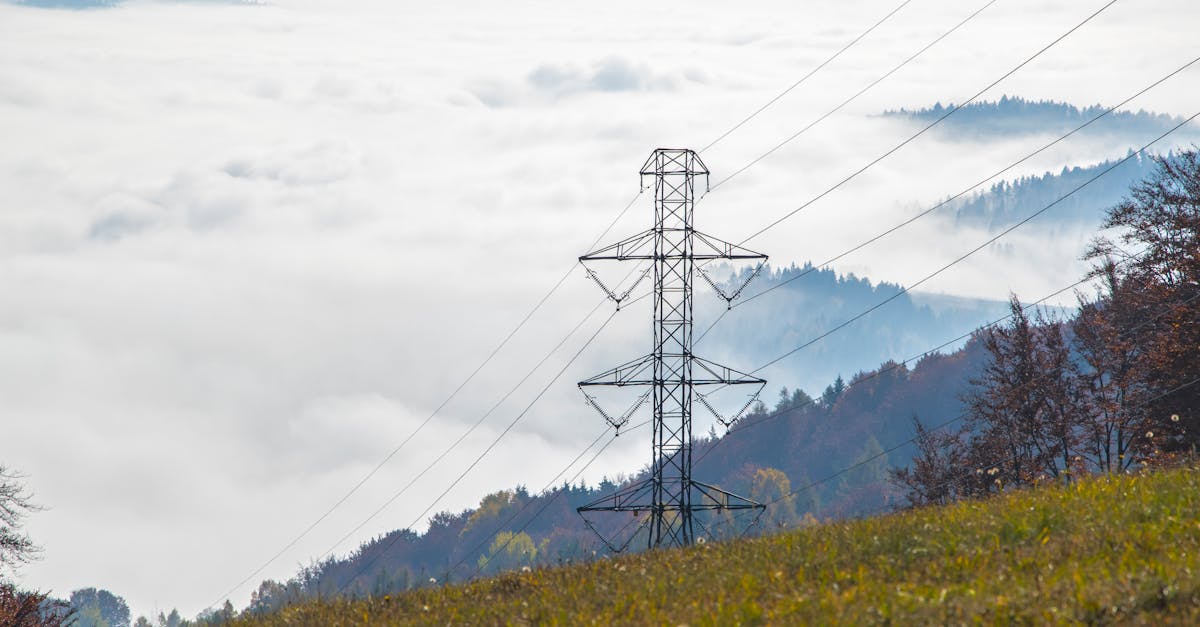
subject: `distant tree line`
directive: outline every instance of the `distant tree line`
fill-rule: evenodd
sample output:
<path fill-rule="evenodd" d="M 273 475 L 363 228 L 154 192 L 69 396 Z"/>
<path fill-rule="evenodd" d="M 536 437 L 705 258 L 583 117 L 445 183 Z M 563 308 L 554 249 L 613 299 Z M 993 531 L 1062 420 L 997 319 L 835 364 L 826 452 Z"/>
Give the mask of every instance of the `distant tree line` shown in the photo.
<path fill-rule="evenodd" d="M 1066 225 L 1089 229 L 1099 227 L 1105 218 L 1103 207 L 1122 197 L 1129 188 L 1152 174 L 1158 164 L 1152 156 L 1139 153 L 1122 162 L 1110 160 L 1088 166 L 1063 167 L 1058 173 L 1046 172 L 1041 175 L 1023 176 L 1014 180 L 997 182 L 986 190 L 959 199 L 950 203 L 956 225 L 972 226 L 997 231 L 1008 227 L 1054 202 L 1053 216 L 1043 216 L 1056 225 Z M 1103 173 L 1103 178 L 1095 178 Z"/>
<path fill-rule="evenodd" d="M 971 102 L 961 107 L 940 124 L 941 128 L 967 138 L 998 135 L 1011 136 L 1018 134 L 1064 132 L 1098 116 L 1109 108 L 1099 104 L 1081 107 L 1062 102 L 1047 100 L 1029 100 L 1005 95 L 996 101 Z M 1121 133 L 1142 135 L 1165 131 L 1179 122 L 1181 118 L 1141 110 L 1137 111 L 1114 111 L 1088 127 L 1086 132 L 1093 134 L 1103 133 L 1114 134 Z M 932 106 L 913 110 L 902 109 L 884 111 L 884 117 L 903 117 L 927 123 L 942 118 L 955 104 L 943 105 L 939 102 Z"/>

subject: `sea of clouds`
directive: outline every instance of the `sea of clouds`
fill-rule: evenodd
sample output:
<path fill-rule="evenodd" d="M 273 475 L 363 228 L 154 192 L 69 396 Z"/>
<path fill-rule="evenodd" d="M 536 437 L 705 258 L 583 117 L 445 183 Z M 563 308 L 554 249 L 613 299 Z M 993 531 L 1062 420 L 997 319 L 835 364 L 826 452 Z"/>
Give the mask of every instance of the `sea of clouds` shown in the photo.
<path fill-rule="evenodd" d="M 29 518 L 28 531 L 45 549 L 44 559 L 21 570 L 23 584 L 63 594 L 86 585 L 112 589 L 143 613 L 176 606 L 189 615 L 207 606 L 315 519 L 410 434 L 464 380 L 638 192 L 637 170 L 655 146 L 701 148 L 833 53 L 894 5 L 890 0 L 746 3 L 486 3 L 319 2 L 282 0 L 268 3 L 126 2 L 79 11 L 0 3 L 0 392 L 3 429 L 0 462 L 22 471 L 46 510 Z M 605 305 L 440 465 L 348 542 L 334 544 L 475 423 L 596 305 L 601 295 L 578 268 L 521 333 L 354 497 L 258 577 L 283 579 L 329 549 L 341 556 L 370 536 L 408 525 L 548 385 L 546 394 L 501 443 L 436 509 L 460 510 L 490 491 L 522 484 L 538 490 L 601 431 L 602 419 L 584 405 L 573 382 L 646 352 L 649 326 L 645 309 L 624 310 L 553 384 L 547 385 L 612 312 Z M 848 107 L 706 196 L 696 207 L 699 229 L 736 242 L 846 177 L 916 130 L 876 115 L 882 110 L 963 101 L 1102 4 L 1003 0 Z M 1045 141 L 1044 136 L 965 145 L 930 133 L 750 244 L 780 264 L 824 259 L 985 176 Z M 988 94 L 1064 100 L 1081 105 L 1118 101 L 1181 64 L 1194 52 L 1193 2 L 1119 4 Z M 787 97 L 702 155 L 716 182 L 803 127 L 973 11 L 978 3 L 918 0 Z M 1051 239 L 1033 224 L 923 288 L 972 298 L 1045 293 L 1078 279 L 1087 233 Z M 906 285 L 987 238 L 933 218 L 847 259 L 837 269 Z M 1072 141 L 1021 167 L 1014 177 L 1122 155 L 1136 138 Z M 1193 71 L 1138 101 L 1137 108 L 1190 116 L 1200 104 Z M 642 437 L 622 437 L 585 476 L 589 481 L 641 468 L 649 448 Z M 648 193 L 604 238 L 610 241 L 649 227 Z M 791 381 L 786 361 L 765 375 Z M 232 600 L 244 606 L 252 586 L 242 586 Z"/>

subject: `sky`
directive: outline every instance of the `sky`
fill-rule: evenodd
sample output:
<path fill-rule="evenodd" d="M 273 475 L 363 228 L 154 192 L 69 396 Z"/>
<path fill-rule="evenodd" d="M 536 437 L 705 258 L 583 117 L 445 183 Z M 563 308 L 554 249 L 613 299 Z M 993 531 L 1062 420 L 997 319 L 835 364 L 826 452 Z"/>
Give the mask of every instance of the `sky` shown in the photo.
<path fill-rule="evenodd" d="M 262 578 L 285 579 L 324 554 L 344 555 L 370 537 L 423 522 L 422 511 L 515 419 L 513 430 L 431 511 L 470 508 L 486 493 L 520 484 L 539 490 L 604 429 L 572 383 L 647 352 L 649 319 L 645 309 L 600 307 L 506 400 L 499 402 L 603 297 L 573 263 L 631 200 L 637 200 L 602 241 L 609 242 L 649 227 L 650 195 L 639 196 L 637 170 L 656 146 L 702 148 L 815 67 L 898 4 L 892 0 L 815 0 L 808 2 L 438 2 L 280 0 L 273 2 L 124 2 L 112 7 L 62 11 L 0 2 L 0 443 L 0 464 L 18 470 L 44 510 L 28 517 L 26 528 L 45 553 L 17 573 L 20 584 L 64 595 L 79 587 L 104 587 L 126 598 L 137 615 L 177 608 L 188 616 L 214 604 L 328 509 L 435 411 L 566 272 L 567 280 L 462 391 L 334 513 L 228 598 L 241 608 Z M 705 196 L 697 205 L 697 229 L 737 242 L 810 199 L 911 135 L 916 128 L 877 115 L 884 110 L 963 101 L 1099 8 L 1101 1 L 997 0 L 974 20 L 842 110 Z M 825 259 L 992 173 L 1046 141 L 1026 136 L 975 144 L 930 132 L 748 244 L 780 264 Z M 1123 0 L 984 95 L 1114 104 L 1194 57 L 1200 6 L 1190 0 Z M 845 54 L 701 155 L 718 182 L 839 103 L 986 3 L 914 0 Z M 982 298 L 1046 294 L 1078 279 L 1085 236 L 1048 236 L 1035 222 L 926 285 L 926 291 Z M 838 271 L 907 285 L 977 245 L 988 234 L 955 229 L 934 217 L 843 260 Z M 1032 174 L 1122 156 L 1129 143 L 1083 138 L 1047 151 L 1010 175 Z M 1195 67 L 1129 105 L 1186 117 L 1200 110 Z M 623 437 L 582 476 L 590 482 L 642 467 L 649 443 Z M 495 404 L 496 409 L 448 457 L 369 522 L 352 532 Z M 764 373 L 772 381 L 795 379 L 785 361 Z"/>

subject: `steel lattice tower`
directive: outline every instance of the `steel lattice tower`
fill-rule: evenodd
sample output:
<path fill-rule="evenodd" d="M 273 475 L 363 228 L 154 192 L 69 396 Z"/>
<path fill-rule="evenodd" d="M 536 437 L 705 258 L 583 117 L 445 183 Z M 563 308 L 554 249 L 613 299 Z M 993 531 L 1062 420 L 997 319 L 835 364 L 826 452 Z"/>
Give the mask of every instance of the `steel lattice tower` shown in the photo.
<path fill-rule="evenodd" d="M 643 186 L 647 177 L 654 177 L 654 228 L 580 257 L 582 263 L 605 260 L 649 262 L 650 266 L 634 282 L 634 287 L 653 271 L 653 344 L 652 353 L 579 383 L 588 401 L 618 430 L 649 397 L 653 411 L 651 477 L 578 509 L 584 519 L 613 550 L 623 550 L 634 537 L 632 533 L 623 547 L 610 542 L 585 515 L 589 512 L 631 512 L 636 516 L 648 513 L 641 526 L 648 526 L 648 548 L 690 545 L 696 537 L 695 525 L 704 525 L 694 514 L 699 511 L 762 510 L 762 505 L 692 478 L 692 409 L 696 400 L 728 427 L 752 404 L 766 381 L 693 356 L 693 288 L 697 273 L 729 304 L 765 264 L 767 257 L 695 231 L 693 227 L 696 179 L 703 174 L 707 186 L 708 169 L 693 150 L 657 148 L 640 170 Z M 649 388 L 631 407 L 619 415 L 607 412 L 589 391 L 596 386 L 643 386 Z M 753 273 L 735 289 L 712 280 L 703 265 L 719 260 L 749 260 L 759 262 Z M 698 388 L 714 390 L 744 384 L 757 386 L 736 414 L 726 420 Z M 618 304 L 633 291 L 633 286 L 619 294 L 608 288 L 590 267 L 587 274 Z"/>

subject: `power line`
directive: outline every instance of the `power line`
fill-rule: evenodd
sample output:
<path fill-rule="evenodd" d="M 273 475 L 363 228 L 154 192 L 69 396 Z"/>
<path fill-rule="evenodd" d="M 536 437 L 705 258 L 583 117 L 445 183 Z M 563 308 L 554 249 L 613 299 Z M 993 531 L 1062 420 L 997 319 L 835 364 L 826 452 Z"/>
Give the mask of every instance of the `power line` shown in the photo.
<path fill-rule="evenodd" d="M 702 153 L 708 150 L 737 130 L 795 89 L 856 44 L 910 3 L 913 0 L 905 0 L 847 44 L 802 77 L 752 113 L 734 125 L 697 152 Z"/>
<path fill-rule="evenodd" d="M 1155 396 L 1129 408 L 1131 410 L 1135 410 L 1150 404 L 1165 397 L 1188 388 L 1200 382 L 1200 378 L 1197 378 Z M 991 464 L 975 470 L 975 472 L 986 471 L 1018 458 L 1022 454 L 1016 454 L 1004 458 Z M 933 488 L 938 490 L 962 479 L 959 477 L 954 477 L 937 485 Z M 1141 434 L 1135 433 L 1131 439 L 1131 442 Z"/>
<path fill-rule="evenodd" d="M 958 199 L 968 194 L 973 190 L 995 179 L 1088 127 L 1199 62 L 1198 56 L 1115 105 L 1107 109 L 1066 133 L 1005 167 L 921 212 L 826 260 L 733 304 L 719 315 L 705 330 L 695 342 L 699 343 L 726 316 L 731 309 L 744 305 L 764 295 L 802 278 L 894 233 Z"/>
<path fill-rule="evenodd" d="M 332 505 L 277 552 L 260 565 L 242 580 L 228 590 L 209 606 L 215 606 L 249 582 L 293 547 L 356 493 L 392 459 L 446 407 L 480 373 L 561 287 L 573 272 L 579 262 L 573 262 L 567 270 L 489 353 L 419 425 L 411 432 L 365 475 Z M 592 243 L 592 248 L 607 235 L 636 202 L 643 192 L 639 190 Z"/>
<path fill-rule="evenodd" d="M 527 414 L 552 386 L 578 358 L 612 320 L 618 312 L 614 310 L 604 322 L 588 339 L 526 406 L 476 458 L 450 483 L 432 503 L 421 512 L 408 527 L 412 528 L 458 485 L 467 474 L 476 467 Z M 360 576 L 375 563 L 381 555 L 385 554 L 395 543 L 400 535 L 396 535 L 376 556 L 367 562 L 354 576 L 347 580 L 347 584 Z M 383 506 L 385 507 L 398 497 L 393 497 Z M 345 589 L 346 583 L 339 588 L 339 592 Z M 384 508 L 380 508 L 372 517 L 379 513 Z M 643 298 L 639 297 L 634 302 Z"/>
<path fill-rule="evenodd" d="M 520 388 L 553 354 L 559 350 L 573 334 L 605 304 L 603 299 L 591 311 L 588 315 L 523 377 L 516 385 L 511 388 L 499 399 L 474 423 L 417 474 L 410 479 L 400 490 L 396 492 L 370 515 L 338 540 L 322 555 L 322 559 L 332 554 L 341 543 L 347 540 L 382 512 L 445 458 L 467 438 Z M 604 328 L 616 313 L 614 312 L 597 331 Z"/>
<path fill-rule="evenodd" d="M 754 159 L 731 174 L 711 186 L 713 190 L 737 176 L 760 161 L 796 139 L 816 125 L 837 112 L 906 66 L 934 46 L 966 24 L 999 0 L 989 0 L 957 24 L 934 39 L 891 69 L 845 100 L 764 153 Z"/>
<path fill-rule="evenodd" d="M 1141 147 L 1137 152 L 1129 154 L 1041 209 L 1029 215 L 955 259 L 915 282 L 900 289 L 897 292 L 806 343 L 799 346 L 755 369 L 750 374 L 756 373 L 823 339 L 925 283 L 995 242 L 1042 214 L 1097 180 L 1196 118 L 1200 116 L 1199 111 Z"/>
<path fill-rule="evenodd" d="M 817 268 L 827 266 L 895 232 L 995 179 L 1048 149 L 1072 136 L 1117 110 L 1200 61 L 1200 57 L 1197 57 L 1178 68 L 1119 103 L 1109 108 L 1063 135 L 1021 158 L 1002 169 L 925 210 L 863 242 L 823 262 L 815 267 L 752 295 L 732 306 L 738 307 L 779 288 L 811 272 Z"/>
<path fill-rule="evenodd" d="M 1010 313 L 986 323 L 930 349 L 902 360 L 849 383 L 846 390 L 886 374 L 932 355 L 969 338 L 980 330 L 996 326 L 1012 318 L 1014 314 Z M 785 415 L 790 412 L 816 403 L 815 399 L 811 399 L 799 405 L 779 409 L 757 420 L 740 424 L 737 429 L 731 430 L 725 437 L 715 441 L 696 461 L 697 465 L 709 454 L 732 436 L 741 434 L 748 430 Z M 1094 276 L 1088 276 L 1072 284 L 1057 290 L 1023 306 L 1021 311 L 1029 311 L 1064 293 L 1075 289 L 1096 279 Z"/>
<path fill-rule="evenodd" d="M 542 491 L 543 499 L 543 504 L 505 543 L 491 554 L 495 555 L 505 550 L 516 536 L 525 531 L 563 492 L 560 490 L 548 496 L 544 496 L 557 482 L 559 478 L 573 465 L 579 461 L 588 450 L 613 429 L 610 425 L 603 430 L 598 438 L 576 457 L 572 462 L 550 481 Z M 517 511 L 498 527 L 496 531 L 489 535 L 462 556 L 453 568 L 457 568 L 494 538 L 525 511 L 533 503 L 534 499 L 530 499 Z M 582 475 L 617 438 L 619 434 L 614 434 L 592 457 L 589 461 L 578 470 L 567 483 L 572 484 Z M 626 433 L 635 431 L 651 423 L 647 420 L 627 429 Z M 486 562 L 477 567 L 474 576 L 478 576 L 486 566 Z"/>
<path fill-rule="evenodd" d="M 1200 116 L 1200 111 L 1178 123 L 1173 127 L 1141 147 L 1137 152 L 1133 152 L 1074 188 L 1065 194 L 964 254 L 912 284 L 900 289 L 895 293 L 818 336 L 794 348 L 751 371 L 754 374 L 818 342 L 835 333 L 940 274 L 1042 214 L 1150 147 Z M 1094 277 L 1087 277 L 1086 281 Z"/>
<path fill-rule="evenodd" d="M 980 330 L 995 326 L 1013 317 L 1011 313 L 928 351 L 901 361 L 848 384 L 846 390 L 902 367 L 909 363 L 935 353 L 976 333 Z M 896 451 L 916 441 L 917 435 L 817 481 L 811 483 L 767 504 L 769 506 L 828 482 Z M 803 404 L 778 410 L 729 434 L 717 442 L 700 456 L 701 460 L 733 434 L 737 434 L 789 413 L 813 404 L 815 400 L 811 399 Z M 1028 311 L 1039 306 L 1055 296 L 1096 279 L 1096 276 L 1088 276 L 1073 284 L 1052 293 L 1022 307 L 1022 311 Z M 928 430 L 933 433 L 965 418 L 968 414 L 962 413 L 955 417 L 933 426 Z M 1200 381 L 1198 379 L 1138 404 L 1138 407 L 1190 386 Z M 1144 251 L 1124 260 L 1131 263 L 1145 253 Z M 1123 336 L 1145 325 L 1142 323 L 1121 333 Z M 1194 301 L 1198 296 L 1194 296 L 1185 302 Z M 1160 317 L 1166 312 L 1162 312 L 1153 319 Z"/>
<path fill-rule="evenodd" d="M 969 337 L 982 329 L 997 326 L 1015 315 L 1010 313 L 930 349 L 848 383 L 847 389 L 863 383 L 936 353 Z M 723 438 L 717 440 L 702 453 L 696 461 L 697 465 L 709 454 L 730 437 L 741 434 L 746 431 L 774 419 L 815 403 L 815 400 L 811 399 L 803 404 L 780 409 L 754 422 L 744 423 L 736 429 L 731 431 Z M 1088 276 L 1022 307 L 1022 311 L 1033 309 L 1058 296 L 1096 279 L 1096 276 Z M 586 453 L 596 442 L 592 442 L 547 485 L 547 489 Z M 504 523 L 500 527 L 489 539 L 518 517 L 529 505 L 530 501 Z M 524 531 L 548 506 L 548 502 L 527 521 L 517 533 Z M 463 557 L 454 567 L 457 567 L 485 543 L 480 543 Z M 597 458 L 598 454 L 574 476 L 578 477 Z M 1141 253 L 1120 261 L 1117 265 L 1134 261 Z M 631 431 L 646 425 L 650 421 L 645 421 L 629 429 Z M 610 429 L 606 429 L 599 437 L 603 437 Z M 1188 301 L 1200 298 L 1199 294 Z M 605 446 L 615 440 L 615 435 Z M 507 543 L 498 550 L 506 548 Z"/>
<path fill-rule="evenodd" d="M 916 141 L 916 139 L 934 127 L 941 123 L 955 113 L 959 111 L 959 109 L 968 105 L 989 90 L 1017 72 L 1044 53 L 1051 48 L 1066 38 L 1071 34 L 1095 18 L 1101 13 L 1108 9 L 1111 6 L 1116 4 L 1117 0 L 1110 0 L 1108 3 L 1101 7 L 1097 11 L 1092 13 L 1079 23 L 1073 26 L 1063 34 L 1059 36 L 1042 48 L 1041 48 L 1035 53 L 1024 60 L 1007 72 L 990 84 L 963 102 L 959 103 L 959 105 L 953 105 L 948 108 L 946 113 L 944 113 L 941 117 L 936 119 L 906 139 L 876 158 L 865 164 L 865 166 L 861 167 L 846 177 L 840 180 L 832 186 L 801 204 L 796 208 L 783 215 L 768 225 L 761 228 L 747 237 L 739 241 L 738 246 L 742 245 L 764 233 L 777 226 L 782 222 L 797 214 L 801 211 L 825 197 L 837 190 L 843 185 L 848 183 L 859 175 L 867 171 L 891 155 L 895 153 L 909 143 Z M 910 223 L 917 220 L 924 215 L 930 213 L 948 202 L 954 198 L 950 198 L 945 202 L 939 204 L 935 207 L 927 210 L 923 214 L 919 214 L 911 219 L 901 223 L 888 231 L 879 234 L 874 238 L 867 240 L 850 250 L 843 253 L 834 259 L 830 259 L 830 263 L 841 257 L 848 255 L 852 252 L 856 251 L 867 245 L 874 243 L 874 241 L 878 240 L 899 229 L 906 226 Z M 736 176 L 763 159 L 789 142 L 793 139 L 799 137 L 800 134 L 809 129 L 809 127 L 805 127 L 794 135 L 778 145 L 759 156 L 746 165 L 739 169 L 728 177 L 722 179 L 712 186 L 712 189 L 717 189 L 715 188 Z M 992 178 L 994 178 L 1003 173 L 1016 166 L 1035 155 L 1037 155 L 1041 151 L 1049 148 L 1057 142 L 1052 142 L 1043 148 L 1033 153 L 1032 155 L 1025 157 L 1025 160 L 1021 160 L 1006 168 L 1002 169 L 1002 171 L 983 181 L 983 183 L 978 184 L 975 186 L 981 185 Z M 732 306 L 722 313 L 701 335 L 698 341 L 703 340 L 706 335 L 712 330 L 721 319 L 725 317 L 732 308 Z M 979 8 L 979 10 L 967 17 L 966 20 L 958 25 L 956 25 L 952 31 L 959 28 L 963 24 L 984 10 L 983 9 L 991 5 L 990 4 Z M 1057 141 L 1061 141 L 1077 132 L 1091 123 L 1088 123 L 1081 126 L 1077 129 L 1068 133 Z M 1171 77 L 1182 70 L 1181 67 L 1179 71 L 1173 72 L 1166 77 L 1142 91 L 1143 92 Z M 975 188 L 973 186 L 969 189 L 959 193 L 956 197 L 961 196 Z M 1142 94 L 1140 93 L 1133 96 L 1134 97 L 1127 98 L 1127 102 L 1135 97 L 1137 97 Z M 753 295 L 755 296 L 744 300 L 747 301 L 756 298 L 758 294 Z M 1096 119 L 1098 119 L 1104 115 L 1108 114 L 1108 111 L 1103 114 L 1098 116 Z M 1185 67 L 1192 65 L 1195 60 L 1184 66 Z M 904 64 L 899 65 L 901 66 L 895 67 L 897 71 Z M 941 37 L 933 42 L 941 41 Z M 806 270 L 804 274 L 808 274 L 810 270 Z M 792 280 L 796 279 L 800 276 L 795 276 Z M 889 74 L 884 74 L 885 79 Z M 873 82 L 872 85 L 868 85 L 868 89 L 874 84 Z M 930 48 L 927 45 L 925 49 Z M 948 31 L 946 35 L 950 35 Z M 929 46 L 933 46 L 931 42 Z M 913 58 L 909 58 L 906 62 Z M 1116 106 L 1120 107 L 1121 105 Z"/>
<path fill-rule="evenodd" d="M 789 499 L 801 493 L 812 489 L 854 470 L 914 442 L 918 439 L 914 436 L 908 440 L 841 470 L 820 480 L 793 491 L 765 504 L 767 508 Z M 1200 383 L 1200 378 L 1197 378 L 1160 394 L 1137 405 L 1133 409 L 1138 408 L 1192 386 Z M 965 414 L 944 422 L 930 430 L 932 433 L 964 418 Z M 1015 455 L 1003 459 L 983 468 L 989 469 L 1016 458 L 1020 455 Z M 941 484 L 936 487 L 944 487 L 957 479 L 952 479 Z"/>
<path fill-rule="evenodd" d="M 947 112 L 917 132 L 824 191 L 739 242 L 738 245 L 743 245 L 752 240 L 823 198 L 921 136 L 960 109 L 973 101 L 1039 57 L 1054 46 L 1089 22 L 1119 0 L 1110 0 L 1106 4 L 1016 66 L 963 102 L 949 108 Z M 748 165 L 713 185 L 714 189 L 746 169 Z M 758 157 L 751 165 L 763 157 Z"/>
<path fill-rule="evenodd" d="M 992 238 L 979 247 L 971 251 L 962 257 L 961 257 L 950 264 L 939 270 L 932 275 L 925 278 L 920 281 L 915 285 L 911 286 L 906 289 L 911 289 L 924 282 L 943 271 L 947 268 L 960 262 L 968 256 L 977 252 L 983 248 L 997 240 L 1005 235 L 1015 229 L 1044 212 L 1059 202 L 1073 194 L 1083 187 L 1089 184 L 1105 174 L 1106 174 L 1116 167 L 1116 165 L 1119 165 L 1130 158 L 1126 157 L 1127 158 L 1120 161 L 1112 167 L 1105 170 L 1082 185 L 1076 188 L 1064 196 L 1052 203 L 1046 207 L 1030 216 L 996 236 L 996 237 Z M 1186 120 L 1175 127 L 1166 133 L 1165 133 L 1155 140 L 1141 149 L 1144 150 L 1154 143 L 1160 140 L 1164 137 L 1168 135 L 1172 132 L 1188 122 L 1189 122 L 1197 116 L 1193 115 L 1192 117 Z M 885 304 L 889 300 L 885 300 L 884 302 L 877 305 L 871 309 L 857 317 L 853 319 L 847 323 L 852 322 L 859 317 L 868 313 L 874 309 Z M 780 358 L 766 364 L 769 365 L 776 362 L 780 359 L 787 356 L 786 354 Z M 1108 6 L 1107 4 L 1104 8 L 1106 8 L 1117 1 L 1113 0 L 1113 2 L 1110 2 Z M 1097 15 L 1099 13 L 1098 10 Z M 1097 14 L 1095 14 L 1093 14 L 1093 16 Z M 1101 11 L 1104 9 L 1102 8 Z M 1087 18 L 1090 19 L 1092 18 Z M 1019 65 L 1018 68 L 1019 70 Z M 791 351 L 794 352 L 796 351 Z M 765 367 L 767 366 L 762 366 Z"/>

